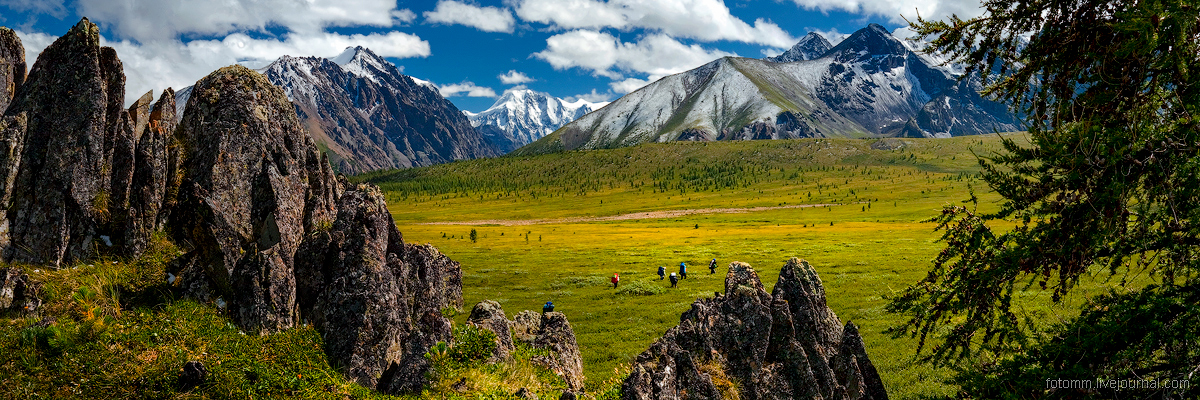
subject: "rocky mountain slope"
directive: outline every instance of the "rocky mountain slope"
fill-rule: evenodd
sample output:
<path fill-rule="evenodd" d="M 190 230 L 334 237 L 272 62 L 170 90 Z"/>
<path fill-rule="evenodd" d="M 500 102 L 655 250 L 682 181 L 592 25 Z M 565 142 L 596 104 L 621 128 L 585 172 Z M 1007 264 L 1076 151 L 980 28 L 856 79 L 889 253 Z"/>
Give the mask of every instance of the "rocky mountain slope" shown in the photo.
<path fill-rule="evenodd" d="M 465 112 L 474 127 L 502 152 L 506 153 L 546 136 L 558 128 L 603 106 L 608 103 L 592 103 L 582 100 L 571 102 L 543 93 L 527 89 L 511 89 L 504 92 L 490 108 L 477 114 Z"/>
<path fill-rule="evenodd" d="M 496 156 L 503 154 L 474 129 L 468 119 L 429 83 L 402 74 L 394 65 L 364 47 L 354 47 L 333 58 L 284 56 L 258 71 L 267 77 L 270 82 L 282 88 L 317 145 L 330 156 L 331 161 L 339 172 L 352 174 L 381 169 L 418 167 L 458 160 Z M 177 102 L 186 103 L 191 87 L 179 91 Z"/>
<path fill-rule="evenodd" d="M 698 300 L 681 317 L 681 322 L 637 357 L 622 387 L 622 398 L 627 400 L 740 398 L 748 400 L 769 399 L 861 399 L 884 400 L 888 397 L 879 375 L 869 359 L 855 325 L 851 323 L 842 324 L 825 302 L 825 292 L 819 276 L 807 262 L 793 258 L 785 264 L 771 293 L 766 292 L 755 270 L 743 263 L 731 263 L 725 279 L 725 292 L 712 298 Z"/>
<path fill-rule="evenodd" d="M 958 81 L 951 68 L 941 66 L 929 57 L 915 53 L 878 24 L 860 30 L 815 59 L 783 63 L 727 56 L 690 71 L 669 76 L 627 95 L 602 108 L 560 128 L 552 134 L 518 151 L 523 154 L 541 153 L 561 150 L 606 148 L 680 140 L 704 141 L 814 137 L 942 137 L 1019 130 L 1019 121 L 1002 105 L 980 98 L 976 81 Z M 820 47 L 811 35 L 807 44 Z M 792 55 L 802 58 L 801 50 Z"/>
<path fill-rule="evenodd" d="M 257 72 L 238 66 L 222 68 L 196 83 L 176 127 L 174 93 L 167 89 L 153 105 L 149 93 L 125 110 L 123 65 L 112 48 L 101 46 L 97 26 L 84 19 L 43 51 L 0 121 L 0 204 L 0 248 L 4 261 L 59 266 L 107 255 L 138 257 L 149 235 L 165 231 L 184 252 L 171 262 L 169 281 L 175 292 L 225 309 L 244 332 L 263 335 L 284 331 L 309 320 L 323 336 L 326 356 L 350 380 L 388 394 L 421 390 L 431 363 L 423 356 L 435 342 L 451 340 L 451 321 L 442 315 L 441 309 L 461 306 L 461 272 L 458 264 L 431 247 L 404 243 L 377 187 L 337 180 L 325 154 L 313 142 L 283 91 Z M 4 271 L 4 286 L 37 287 L 23 276 Z M 24 290 L 18 302 L 30 305 Z"/>

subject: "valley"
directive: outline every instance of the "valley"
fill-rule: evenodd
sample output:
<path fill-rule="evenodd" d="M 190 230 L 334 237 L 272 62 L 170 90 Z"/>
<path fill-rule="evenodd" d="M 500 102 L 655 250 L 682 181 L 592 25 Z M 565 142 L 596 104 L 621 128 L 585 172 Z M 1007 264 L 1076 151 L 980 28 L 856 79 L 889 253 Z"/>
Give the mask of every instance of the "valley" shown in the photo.
<path fill-rule="evenodd" d="M 975 175 L 979 168 L 974 155 L 998 150 L 999 137 L 992 135 L 945 139 L 801 139 L 797 140 L 650 144 L 630 148 L 479 160 L 362 176 L 384 188 L 394 218 L 407 243 L 431 243 L 463 265 L 464 305 L 492 298 L 509 310 L 536 309 L 549 300 L 570 317 L 581 347 L 590 390 L 622 378 L 629 361 L 674 324 L 694 300 L 721 291 L 726 267 L 732 260 L 753 264 L 766 282 L 774 282 L 779 266 L 792 256 L 806 259 L 816 267 L 826 286 L 830 306 L 843 320 L 856 322 L 892 398 L 905 399 L 954 394 L 954 387 L 941 383 L 951 372 L 914 362 L 915 339 L 893 339 L 882 331 L 901 320 L 883 311 L 887 297 L 923 277 L 936 253 L 944 246 L 934 224 L 921 222 L 937 214 L 942 206 L 965 200 L 974 186 L 983 208 L 991 208 L 997 199 Z M 675 290 L 655 275 L 658 265 L 673 273 L 685 261 L 690 275 Z M 1034 319 L 1050 321 L 1070 315 L 1069 308 L 1037 306 L 1025 310 Z M 617 271 L 622 285 L 614 291 L 607 280 Z M 718 273 L 710 276 L 707 265 L 716 257 Z M 714 210 L 682 215 L 678 210 Z M 618 218 L 642 212 L 643 219 Z M 714 212 L 733 208 L 743 210 L 736 213 Z"/>

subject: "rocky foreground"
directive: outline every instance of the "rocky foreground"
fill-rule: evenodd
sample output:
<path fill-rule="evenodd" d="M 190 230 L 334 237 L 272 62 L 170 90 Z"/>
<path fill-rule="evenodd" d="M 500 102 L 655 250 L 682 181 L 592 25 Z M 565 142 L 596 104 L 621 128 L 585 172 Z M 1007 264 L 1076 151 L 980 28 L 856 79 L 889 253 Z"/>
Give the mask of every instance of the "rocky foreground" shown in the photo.
<path fill-rule="evenodd" d="M 745 400 L 772 399 L 813 399 L 884 400 L 888 398 L 879 375 L 869 359 L 855 325 L 848 323 L 844 326 L 825 302 L 824 287 L 814 269 L 806 262 L 793 258 L 786 263 L 772 292 L 768 295 L 755 271 L 747 264 L 736 262 L 730 265 L 725 282 L 725 294 L 697 301 L 681 317 L 681 322 L 637 357 L 622 388 L 622 398 L 629 400 L 706 399 L 737 398 Z"/>
<path fill-rule="evenodd" d="M 188 296 L 224 307 L 245 332 L 268 335 L 310 321 L 323 335 L 328 359 L 353 381 L 388 394 L 421 390 L 430 366 L 424 355 L 436 341 L 451 341 L 451 321 L 440 313 L 444 307 L 462 307 L 460 266 L 431 247 L 404 243 L 376 186 L 352 185 L 334 175 L 328 160 L 309 137 L 283 91 L 255 72 L 239 66 L 222 68 L 197 83 L 176 126 L 174 95 L 168 88 L 153 105 L 149 92 L 128 109 L 123 107 L 125 75 L 115 50 L 101 46 L 97 26 L 84 19 L 43 51 L 26 77 L 21 42 L 8 30 L 0 30 L 0 105 L 6 104 L 0 124 L 0 256 L 6 262 L 61 266 L 103 255 L 138 257 L 154 232 L 165 231 L 186 252 L 173 263 L 171 282 Z M 35 284 L 22 274 L 5 270 L 0 309 L 36 308 Z"/>

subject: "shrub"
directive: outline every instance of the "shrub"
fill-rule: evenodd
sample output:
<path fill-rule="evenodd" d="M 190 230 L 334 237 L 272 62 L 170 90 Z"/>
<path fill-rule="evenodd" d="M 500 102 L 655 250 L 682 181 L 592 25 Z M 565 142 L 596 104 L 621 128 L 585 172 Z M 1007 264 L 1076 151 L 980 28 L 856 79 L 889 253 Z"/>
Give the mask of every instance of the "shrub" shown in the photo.
<path fill-rule="evenodd" d="M 450 360 L 460 363 L 468 363 L 487 360 L 492 355 L 495 350 L 497 345 L 496 341 L 497 337 L 494 333 L 486 329 L 471 325 L 463 325 L 453 329 L 454 342 L 447 355 Z"/>

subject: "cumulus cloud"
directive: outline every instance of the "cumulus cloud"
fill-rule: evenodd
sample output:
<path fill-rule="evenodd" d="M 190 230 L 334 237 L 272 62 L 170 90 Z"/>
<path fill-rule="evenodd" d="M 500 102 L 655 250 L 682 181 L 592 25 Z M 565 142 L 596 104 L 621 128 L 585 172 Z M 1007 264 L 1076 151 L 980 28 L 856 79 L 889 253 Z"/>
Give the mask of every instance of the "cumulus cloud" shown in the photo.
<path fill-rule="evenodd" d="M 0 4 L 18 12 L 28 12 L 45 13 L 60 18 L 66 15 L 66 10 L 64 6 L 64 0 L 0 0 Z"/>
<path fill-rule="evenodd" d="M 535 80 L 520 72 L 513 70 L 511 70 L 506 73 L 498 76 L 498 77 L 503 84 L 508 85 L 519 85 L 535 81 Z"/>
<path fill-rule="evenodd" d="M 589 0 L 514 0 L 514 8 L 518 16 L 525 21 L 544 23 L 563 29 L 589 29 L 612 28 L 625 30 L 639 28 L 659 32 L 671 36 L 707 41 L 725 40 L 788 48 L 798 40 L 777 25 L 765 19 L 756 19 L 752 25 L 733 16 L 722 0 L 611 0 L 607 1 Z"/>
<path fill-rule="evenodd" d="M 236 31 L 263 31 L 269 26 L 281 26 L 291 32 L 316 33 L 330 27 L 367 26 L 389 27 L 404 19 L 395 17 L 404 13 L 397 9 L 395 0 L 229 0 L 206 2 L 183 0 L 90 0 L 78 2 L 78 13 L 102 22 L 122 39 L 129 39 L 139 42 L 158 41 L 177 38 L 181 35 L 219 36 Z"/>
<path fill-rule="evenodd" d="M 399 23 L 408 23 L 413 21 L 416 17 L 415 13 L 408 9 L 399 9 L 391 12 L 392 17 Z"/>
<path fill-rule="evenodd" d="M 515 24 L 515 20 L 511 13 L 506 9 L 494 7 L 481 7 L 450 0 L 442 0 L 437 3 L 435 10 L 423 13 L 427 22 L 446 24 L 459 24 L 476 28 L 482 31 L 493 32 L 512 32 Z"/>
<path fill-rule="evenodd" d="M 197 40 L 186 43 L 177 40 L 140 43 L 128 40 L 111 41 L 101 37 L 101 44 L 114 48 L 122 61 L 127 79 L 126 86 L 126 103 L 131 102 L 147 91 L 159 91 L 168 87 L 179 89 L 187 86 L 220 67 L 241 63 L 251 66 L 262 66 L 283 55 L 313 55 L 330 57 L 339 53 L 349 46 L 360 45 L 370 48 L 380 56 L 401 58 L 429 56 L 430 52 L 429 43 L 414 35 L 398 32 L 391 32 L 384 34 L 356 35 L 342 35 L 331 33 L 321 33 L 306 35 L 293 34 L 281 40 L 269 39 L 256 39 L 241 33 L 231 34 L 220 40 Z M 32 64 L 39 53 L 57 37 L 40 33 L 18 32 L 26 49 L 27 59 Z"/>
<path fill-rule="evenodd" d="M 913 21 L 918 14 L 926 19 L 943 19 L 953 14 L 965 18 L 978 16 L 984 13 L 979 0 L 791 0 L 796 4 L 802 7 L 824 11 L 843 11 L 887 17 L 893 23 L 905 23 L 904 16 Z"/>
<path fill-rule="evenodd" d="M 610 87 L 615 93 L 624 94 L 630 93 L 655 81 L 662 77 L 655 77 L 652 79 L 646 79 L 646 80 L 634 78 L 628 78 L 623 80 L 610 83 Z"/>
<path fill-rule="evenodd" d="M 568 96 L 562 99 L 569 103 L 576 103 L 581 101 L 592 104 L 607 104 L 614 96 L 613 92 L 599 93 L 593 88 L 589 93 L 585 93 L 573 96 Z"/>
<path fill-rule="evenodd" d="M 443 97 L 463 96 L 474 97 L 488 97 L 493 98 L 498 96 L 493 89 L 486 87 L 481 87 L 469 81 L 464 81 L 460 83 L 444 85 L 438 85 L 440 93 Z"/>
<path fill-rule="evenodd" d="M 689 70 L 721 57 L 735 54 L 714 50 L 709 50 L 695 44 L 686 45 L 664 34 L 654 34 L 646 36 L 633 43 L 623 42 L 608 33 L 589 30 L 577 30 L 556 35 L 547 39 L 547 48 L 533 56 L 544 60 L 559 70 L 577 67 L 592 71 L 596 75 L 615 79 L 622 79 L 622 72 L 634 72 L 659 77 Z"/>

